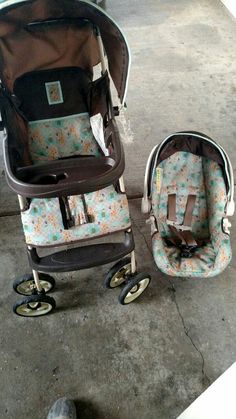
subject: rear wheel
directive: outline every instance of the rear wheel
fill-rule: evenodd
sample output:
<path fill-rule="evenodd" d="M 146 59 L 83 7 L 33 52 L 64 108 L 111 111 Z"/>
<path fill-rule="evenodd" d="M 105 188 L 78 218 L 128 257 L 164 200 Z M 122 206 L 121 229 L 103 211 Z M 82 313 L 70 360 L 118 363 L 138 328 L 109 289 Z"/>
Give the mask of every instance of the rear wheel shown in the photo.
<path fill-rule="evenodd" d="M 118 262 L 110 269 L 105 278 L 104 283 L 107 288 L 115 288 L 119 286 L 126 281 L 127 277 L 131 274 L 131 259 L 130 257 L 126 257 Z"/>
<path fill-rule="evenodd" d="M 45 315 L 52 311 L 56 306 L 55 300 L 53 298 L 43 294 L 37 294 L 39 295 L 34 295 L 28 296 L 23 299 L 20 301 L 15 303 L 13 307 L 13 309 L 14 313 L 20 316 L 27 317 L 36 317 Z"/>
<path fill-rule="evenodd" d="M 26 274 L 19 278 L 15 279 L 14 283 L 13 284 L 13 288 L 15 292 L 21 295 L 29 296 L 36 293 L 36 286 L 34 280 L 33 274 Z M 39 273 L 39 281 L 41 285 L 45 292 L 46 293 L 52 291 L 55 286 L 55 282 L 54 278 L 47 274 L 41 273 Z"/>
<path fill-rule="evenodd" d="M 129 304 L 130 303 L 139 297 L 145 290 L 148 286 L 151 280 L 151 278 L 149 274 L 145 273 L 139 273 L 141 274 L 136 274 L 127 279 L 127 283 L 126 284 L 122 290 L 119 297 L 119 302 L 123 305 Z"/>

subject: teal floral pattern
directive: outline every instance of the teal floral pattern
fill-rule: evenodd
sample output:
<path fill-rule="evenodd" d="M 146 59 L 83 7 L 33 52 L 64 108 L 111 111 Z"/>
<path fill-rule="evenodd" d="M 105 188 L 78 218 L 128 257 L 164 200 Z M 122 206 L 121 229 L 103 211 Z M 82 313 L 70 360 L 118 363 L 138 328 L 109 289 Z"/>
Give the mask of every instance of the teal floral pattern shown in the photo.
<path fill-rule="evenodd" d="M 66 117 L 44 120 L 32 121 L 28 123 L 29 139 L 29 149 L 33 163 L 35 163 L 67 157 L 75 155 L 88 155 L 101 156 L 101 151 L 93 135 L 90 123 L 89 113 L 82 113 L 84 114 L 71 115 Z"/>
<path fill-rule="evenodd" d="M 157 222 L 158 230 L 153 236 L 152 242 L 154 258 L 158 267 L 165 273 L 169 275 L 183 277 L 207 277 L 214 276 L 222 272 L 229 263 L 231 259 L 231 248 L 229 236 L 222 231 L 222 219 L 224 215 L 225 206 L 227 201 L 225 184 L 220 166 L 215 161 L 186 152 L 177 152 L 160 163 L 159 167 L 162 172 L 162 180 L 160 190 L 158 190 L 156 182 L 156 176 L 154 176 L 152 186 L 152 210 Z M 167 218 L 167 210 L 168 194 L 176 193 L 177 200 L 176 207 L 176 215 L 177 223 L 181 224 L 183 221 L 187 200 L 187 196 L 192 193 L 197 195 L 196 201 L 193 212 L 192 226 L 192 230 L 194 237 L 206 243 L 196 250 L 193 257 L 188 259 L 180 257 L 180 250 L 176 247 L 172 246 L 168 246 L 165 239 L 172 236 L 166 222 Z"/>
<path fill-rule="evenodd" d="M 116 192 L 113 186 L 110 186 L 101 190 L 85 194 L 85 200 L 88 212 L 91 222 L 80 225 L 78 220 L 81 219 L 81 214 L 84 210 L 83 204 L 80 196 L 70 196 L 68 199 L 71 212 L 75 220 L 75 226 L 68 229 L 64 229 L 60 207 L 58 198 L 40 199 L 36 198 L 31 200 L 29 209 L 21 213 L 23 227 L 27 244 L 42 247 L 73 243 L 85 239 L 90 239 L 111 233 L 128 229 L 131 225 L 128 204 L 126 195 Z"/>

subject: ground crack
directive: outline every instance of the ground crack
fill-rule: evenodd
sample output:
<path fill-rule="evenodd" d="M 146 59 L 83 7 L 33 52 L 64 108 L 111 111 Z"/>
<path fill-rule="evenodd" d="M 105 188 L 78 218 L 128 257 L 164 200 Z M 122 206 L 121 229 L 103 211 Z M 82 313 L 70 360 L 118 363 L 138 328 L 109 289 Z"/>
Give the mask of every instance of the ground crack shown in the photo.
<path fill-rule="evenodd" d="M 194 341 L 192 337 L 189 332 L 191 331 L 187 328 L 187 327 L 183 316 L 180 309 L 176 296 L 176 290 L 174 284 L 169 281 L 170 285 L 169 289 L 172 293 L 172 300 L 174 303 L 176 307 L 177 311 L 182 323 L 185 334 L 188 338 L 192 345 L 200 356 L 202 361 L 201 371 L 202 375 L 202 381 L 204 385 L 210 385 L 211 381 L 207 374 L 205 370 L 205 360 L 202 352 L 198 347 Z"/>
<path fill-rule="evenodd" d="M 205 370 L 205 360 L 203 354 L 199 348 L 198 348 L 191 335 L 190 336 L 190 331 L 187 327 L 183 316 L 180 309 L 176 296 L 176 290 L 174 285 L 168 278 L 169 285 L 170 285 L 169 289 L 172 293 L 172 301 L 173 301 L 175 305 L 183 327 L 185 334 L 188 338 L 194 348 L 200 356 L 201 358 L 202 364 L 201 369 L 202 377 L 202 381 L 205 386 L 209 386 L 211 383 L 211 381 L 207 374 Z M 136 227 L 138 231 L 141 235 L 142 236 L 151 255 L 152 255 L 152 251 L 150 248 L 146 238 L 144 234 L 139 227 L 135 221 L 133 219 L 133 223 Z"/>
<path fill-rule="evenodd" d="M 0 218 L 9 217 L 13 216 L 20 215 L 20 211 L 18 210 L 14 211 L 9 211 L 0 213 Z"/>

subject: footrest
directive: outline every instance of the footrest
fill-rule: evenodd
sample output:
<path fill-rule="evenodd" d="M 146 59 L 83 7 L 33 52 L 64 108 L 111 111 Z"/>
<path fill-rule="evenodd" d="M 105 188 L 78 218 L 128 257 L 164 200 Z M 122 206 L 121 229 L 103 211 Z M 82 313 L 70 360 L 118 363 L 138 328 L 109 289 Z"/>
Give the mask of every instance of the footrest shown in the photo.
<path fill-rule="evenodd" d="M 120 243 L 107 243 L 90 245 L 61 251 L 47 256 L 41 257 L 38 256 L 36 248 L 32 248 L 28 250 L 29 263 L 32 269 L 42 272 L 66 272 L 79 270 L 93 267 L 113 262 L 118 259 L 123 257 L 134 250 L 134 242 L 132 232 L 126 232 L 124 242 Z"/>

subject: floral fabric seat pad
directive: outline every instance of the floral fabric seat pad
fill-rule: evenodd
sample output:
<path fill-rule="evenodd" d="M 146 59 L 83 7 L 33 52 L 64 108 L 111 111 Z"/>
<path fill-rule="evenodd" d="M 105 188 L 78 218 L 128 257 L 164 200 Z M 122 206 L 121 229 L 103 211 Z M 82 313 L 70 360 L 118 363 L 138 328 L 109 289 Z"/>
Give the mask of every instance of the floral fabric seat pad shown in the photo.
<path fill-rule="evenodd" d="M 158 232 L 153 236 L 152 245 L 154 258 L 159 269 L 168 275 L 180 277 L 212 277 L 221 273 L 229 263 L 231 259 L 231 248 L 229 236 L 221 234 L 222 241 L 217 254 L 215 250 L 210 242 L 197 249 L 192 258 L 180 258 L 180 249 L 173 247 L 168 247 L 163 239 Z"/>
<path fill-rule="evenodd" d="M 101 154 L 100 148 L 96 140 L 93 135 L 90 123 L 89 113 L 82 113 L 65 117 L 43 120 L 31 121 L 28 123 L 29 141 L 29 149 L 33 163 L 35 163 L 67 157 L 75 155 L 89 155 L 100 156 Z"/>
<path fill-rule="evenodd" d="M 231 246 L 229 236 L 222 231 L 222 220 L 227 199 L 225 183 L 222 174 L 222 169 L 215 161 L 186 152 L 177 152 L 159 164 L 161 171 L 161 185 L 157 185 L 157 180 L 154 176 L 152 187 L 152 207 L 154 215 L 157 221 L 159 231 L 154 234 L 153 239 L 153 250 L 154 258 L 158 267 L 164 272 L 170 275 L 177 276 L 185 276 L 196 277 L 213 276 L 222 272 L 231 260 Z M 192 229 L 193 235 L 196 239 L 200 239 L 203 243 L 196 251 L 191 258 L 181 258 L 179 248 L 174 246 L 168 246 L 165 240 L 173 236 L 167 224 L 168 202 L 168 193 L 176 193 L 176 222 L 182 225 L 186 208 L 187 196 L 192 193 L 196 194 L 196 200 L 193 211 L 192 222 Z"/>
<path fill-rule="evenodd" d="M 32 199 L 29 209 L 21 213 L 23 228 L 27 244 L 40 247 L 54 246 L 76 242 L 80 240 L 93 238 L 114 232 L 128 229 L 131 225 L 127 198 L 125 194 L 117 193 L 112 185 L 99 191 L 88 193 L 84 195 L 88 213 L 93 221 L 85 224 L 78 225 L 78 223 L 73 227 L 66 229 L 64 227 L 58 198 L 39 199 L 37 198 Z M 80 196 L 70 196 L 69 201 L 71 212 L 75 218 L 78 218 L 81 210 L 81 201 Z"/>

